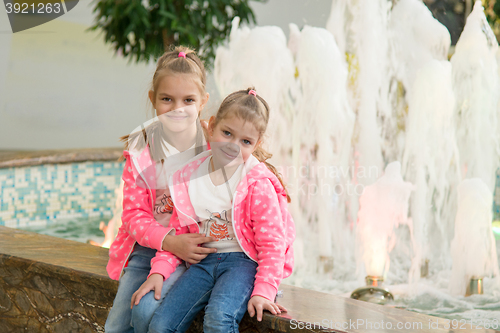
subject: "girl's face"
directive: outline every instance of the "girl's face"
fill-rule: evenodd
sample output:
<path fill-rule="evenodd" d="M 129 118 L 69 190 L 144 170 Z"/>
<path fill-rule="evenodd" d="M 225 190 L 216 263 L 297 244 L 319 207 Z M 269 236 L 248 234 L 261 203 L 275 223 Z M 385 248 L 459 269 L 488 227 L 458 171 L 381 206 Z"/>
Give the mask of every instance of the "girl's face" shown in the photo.
<path fill-rule="evenodd" d="M 252 123 L 241 119 L 236 116 L 231 116 L 221 120 L 214 128 L 215 117 L 211 117 L 208 128 L 208 132 L 213 156 L 217 160 L 220 165 L 224 166 L 230 164 L 240 164 L 245 162 L 255 150 L 260 143 L 260 134 Z"/>
<path fill-rule="evenodd" d="M 193 74 L 176 74 L 172 75 L 166 75 L 161 78 L 158 84 L 156 91 L 149 91 L 149 97 L 153 105 L 156 110 L 156 114 L 167 129 L 173 132 L 181 132 L 193 126 L 201 111 L 207 102 L 209 97 L 208 93 L 202 95 L 196 82 L 197 76 Z"/>

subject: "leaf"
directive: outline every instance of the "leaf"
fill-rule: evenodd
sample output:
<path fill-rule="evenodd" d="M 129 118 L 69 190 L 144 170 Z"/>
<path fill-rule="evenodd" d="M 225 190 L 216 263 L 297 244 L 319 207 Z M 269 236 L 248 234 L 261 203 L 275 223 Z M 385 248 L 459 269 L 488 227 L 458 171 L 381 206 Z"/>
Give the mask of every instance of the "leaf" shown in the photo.
<path fill-rule="evenodd" d="M 106 43 L 110 43 L 115 50 L 122 50 L 123 54 L 131 60 L 148 62 L 151 57 L 156 58 L 164 52 L 163 45 L 162 30 L 166 28 L 170 36 L 176 36 L 176 44 L 188 45 L 197 49 L 200 55 L 206 62 L 206 67 L 210 68 L 213 62 L 217 48 L 229 35 L 233 16 L 227 15 L 226 8 L 231 8 L 234 15 L 239 15 L 242 22 L 255 22 L 255 17 L 249 5 L 250 1 L 267 2 L 262 0 L 149 0 L 149 5 L 144 7 L 142 0 L 96 0 L 92 2 L 94 19 L 93 25 L 87 31 L 99 30 L 103 32 Z M 135 38 L 131 39 L 131 32 Z"/>

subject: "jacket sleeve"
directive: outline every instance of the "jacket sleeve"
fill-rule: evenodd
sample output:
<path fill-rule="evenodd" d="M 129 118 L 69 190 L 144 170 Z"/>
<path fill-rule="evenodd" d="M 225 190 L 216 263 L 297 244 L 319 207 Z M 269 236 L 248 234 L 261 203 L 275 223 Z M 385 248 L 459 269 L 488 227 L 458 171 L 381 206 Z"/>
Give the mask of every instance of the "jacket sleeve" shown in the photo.
<path fill-rule="evenodd" d="M 154 273 L 161 274 L 165 281 L 173 273 L 178 265 L 182 263 L 182 260 L 172 253 L 167 251 L 157 251 L 156 255 L 151 261 L 151 269 L 148 277 Z M 174 208 L 173 214 L 171 218 L 170 225 L 174 227 L 177 235 L 190 232 L 189 231 L 188 227 L 181 227 L 178 216 L 177 212 Z"/>
<path fill-rule="evenodd" d="M 254 232 L 254 240 L 257 253 L 258 266 L 252 296 L 258 295 L 274 302 L 278 289 L 279 285 L 283 277 L 283 270 L 285 262 L 285 257 L 286 241 L 285 243 L 286 228 L 281 211 L 279 198 L 275 188 L 269 179 L 263 179 L 256 182 L 253 189 L 250 194 L 250 207 L 252 225 Z"/>
<path fill-rule="evenodd" d="M 141 186 L 137 185 L 137 181 L 134 176 L 132 159 L 128 152 L 125 151 L 126 161 L 122 178 L 124 182 L 123 201 L 122 227 L 142 246 L 158 250 L 162 250 L 162 244 L 164 237 L 173 229 L 164 227 L 155 220 L 152 208 L 153 204 L 149 190 Z"/>

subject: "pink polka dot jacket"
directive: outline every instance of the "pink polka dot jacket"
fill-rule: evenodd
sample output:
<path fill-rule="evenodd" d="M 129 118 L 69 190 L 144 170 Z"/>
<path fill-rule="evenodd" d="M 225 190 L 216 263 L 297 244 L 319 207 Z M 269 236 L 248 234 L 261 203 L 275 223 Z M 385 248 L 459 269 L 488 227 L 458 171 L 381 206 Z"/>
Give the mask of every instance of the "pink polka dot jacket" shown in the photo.
<path fill-rule="evenodd" d="M 243 175 L 233 196 L 232 210 L 233 214 L 233 226 L 237 240 L 245 253 L 258 264 L 255 283 L 252 296 L 258 295 L 274 301 L 281 280 L 291 274 L 293 267 L 293 251 L 292 244 L 295 238 L 295 229 L 293 220 L 288 210 L 285 190 L 278 179 L 264 164 L 259 162 L 254 156 L 250 156 L 242 169 Z M 199 220 L 195 213 L 189 197 L 188 189 L 191 176 L 203 161 L 210 156 L 212 152 L 208 151 L 199 155 L 174 174 L 169 181 L 170 190 L 175 208 L 170 222 L 171 226 L 176 228 L 176 233 L 191 232 L 199 232 L 198 224 Z M 151 273 L 158 273 L 167 278 L 177 265 L 176 259 L 164 251 L 158 251 L 156 257 L 152 259 L 152 268 Z"/>
<path fill-rule="evenodd" d="M 173 228 L 167 228 L 158 223 L 155 219 L 153 211 L 156 198 L 156 172 L 155 164 L 150 155 L 149 149 L 144 149 L 140 152 L 135 152 L 123 151 L 126 161 L 122 177 L 124 182 L 122 224 L 115 239 L 110 247 L 107 269 L 110 278 L 118 280 L 124 267 L 125 267 L 136 242 L 143 246 L 158 250 L 162 250 L 162 243 L 164 238 Z M 177 259 L 173 254 L 169 254 Z"/>

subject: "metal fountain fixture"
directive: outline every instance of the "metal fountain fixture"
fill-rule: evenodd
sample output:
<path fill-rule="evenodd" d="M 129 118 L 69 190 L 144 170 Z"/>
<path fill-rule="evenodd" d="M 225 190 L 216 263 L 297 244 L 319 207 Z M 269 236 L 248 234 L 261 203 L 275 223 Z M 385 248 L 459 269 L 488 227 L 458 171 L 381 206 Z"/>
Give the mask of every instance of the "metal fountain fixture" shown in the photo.
<path fill-rule="evenodd" d="M 476 294 L 483 294 L 484 290 L 483 289 L 483 278 L 481 277 L 476 276 L 472 276 L 467 287 L 466 294 L 466 296 L 470 296 Z"/>
<path fill-rule="evenodd" d="M 365 276 L 366 286 L 358 288 L 351 293 L 351 298 L 372 303 L 383 305 L 394 300 L 392 293 L 387 289 L 382 287 L 383 282 L 384 280 L 382 276 Z"/>

